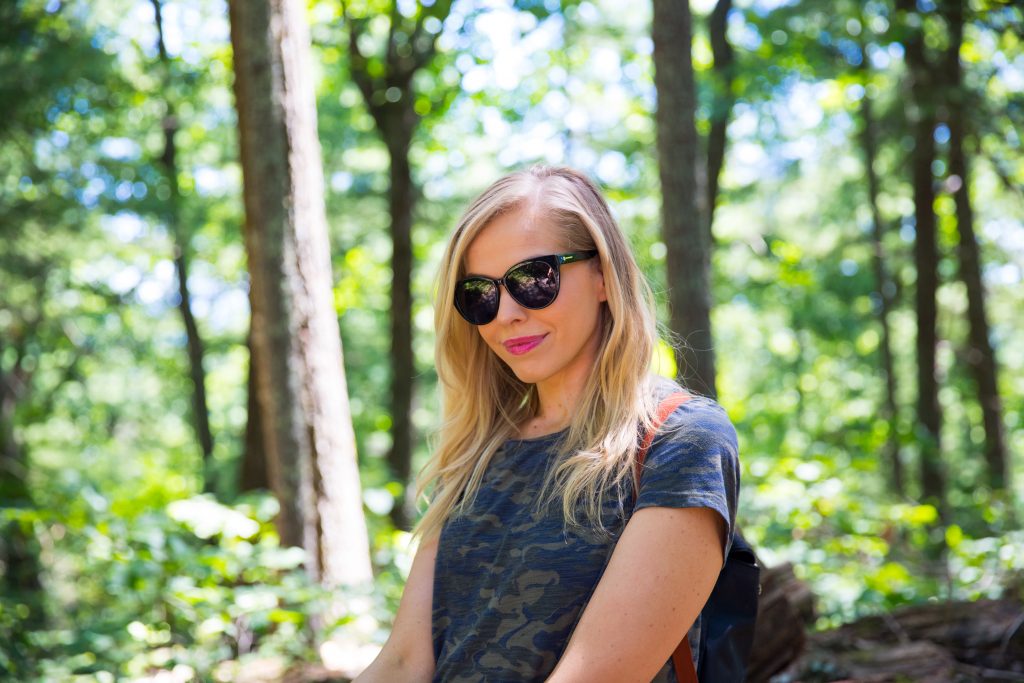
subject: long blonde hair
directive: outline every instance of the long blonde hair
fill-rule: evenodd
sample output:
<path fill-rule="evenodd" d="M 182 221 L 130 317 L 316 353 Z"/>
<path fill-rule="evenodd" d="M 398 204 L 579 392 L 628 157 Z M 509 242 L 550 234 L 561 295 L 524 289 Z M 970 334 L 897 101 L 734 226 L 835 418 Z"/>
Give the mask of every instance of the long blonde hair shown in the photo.
<path fill-rule="evenodd" d="M 605 532 L 601 517 L 602 500 L 612 486 L 621 494 L 623 481 L 631 477 L 639 436 L 651 427 L 656 406 L 649 382 L 649 368 L 657 336 L 653 295 L 635 261 L 627 241 L 596 186 L 581 173 L 565 167 L 536 167 L 499 178 L 469 206 L 450 239 L 439 270 L 435 304 L 436 362 L 442 401 L 442 422 L 435 451 L 421 473 L 417 494 L 418 499 L 430 488 L 429 507 L 414 531 L 426 538 L 439 532 L 446 519 L 466 513 L 475 500 L 484 473 L 496 452 L 539 407 L 535 386 L 521 381 L 487 346 L 476 329 L 457 313 L 452 303 L 455 283 L 464 276 L 464 256 L 470 243 L 495 217 L 519 208 L 546 214 L 569 250 L 598 250 L 608 300 L 602 313 L 598 359 L 589 375 L 570 424 L 557 446 L 557 465 L 551 468 L 538 500 L 545 504 L 560 499 L 566 525 Z"/>

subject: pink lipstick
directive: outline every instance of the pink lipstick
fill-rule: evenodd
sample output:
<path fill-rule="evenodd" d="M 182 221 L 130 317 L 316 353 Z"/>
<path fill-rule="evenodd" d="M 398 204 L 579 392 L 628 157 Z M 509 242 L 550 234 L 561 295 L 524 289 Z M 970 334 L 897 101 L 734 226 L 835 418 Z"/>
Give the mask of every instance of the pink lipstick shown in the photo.
<path fill-rule="evenodd" d="M 521 355 L 526 353 L 540 344 L 547 335 L 537 335 L 533 336 L 522 337 L 506 340 L 503 344 L 508 351 L 514 355 Z"/>

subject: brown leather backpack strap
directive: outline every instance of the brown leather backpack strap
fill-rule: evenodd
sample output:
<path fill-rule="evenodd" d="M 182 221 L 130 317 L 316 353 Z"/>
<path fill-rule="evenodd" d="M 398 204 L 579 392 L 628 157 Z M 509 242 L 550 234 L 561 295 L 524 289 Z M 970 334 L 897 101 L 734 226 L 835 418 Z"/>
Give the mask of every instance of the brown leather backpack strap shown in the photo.
<path fill-rule="evenodd" d="M 672 655 L 672 660 L 678 683 L 699 683 L 693 661 L 691 650 L 687 634 Z"/>
<path fill-rule="evenodd" d="M 646 434 L 636 458 L 636 490 L 633 497 L 638 498 L 640 478 L 644 461 L 657 432 L 672 413 L 681 405 L 690 400 L 691 395 L 684 392 L 677 392 L 668 396 L 660 403 L 655 420 L 651 428 Z M 699 683 L 693 661 L 687 633 L 672 655 L 672 661 L 678 683 Z"/>
<path fill-rule="evenodd" d="M 657 414 L 650 430 L 646 434 L 636 457 L 637 479 L 639 484 L 639 475 L 648 451 L 653 442 L 657 432 L 672 413 L 680 406 L 692 398 L 690 394 L 683 392 L 674 392 L 660 402 Z"/>

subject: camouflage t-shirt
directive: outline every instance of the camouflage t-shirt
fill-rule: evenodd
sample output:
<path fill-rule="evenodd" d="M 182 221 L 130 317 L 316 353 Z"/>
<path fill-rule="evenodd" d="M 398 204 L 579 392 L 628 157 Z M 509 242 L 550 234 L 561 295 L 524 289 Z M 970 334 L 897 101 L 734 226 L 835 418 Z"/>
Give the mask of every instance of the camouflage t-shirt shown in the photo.
<path fill-rule="evenodd" d="M 611 494 L 603 508 L 603 520 L 612 538 L 564 530 L 560 505 L 538 514 L 534 504 L 561 433 L 538 438 L 507 441 L 487 469 L 478 496 L 469 514 L 449 520 L 443 527 L 436 560 L 433 593 L 432 631 L 436 666 L 433 681 L 447 683 L 471 682 L 542 681 L 552 672 L 598 582 L 632 510 L 632 489 L 624 491 L 624 510 Z M 739 475 L 736 433 L 722 408 L 709 399 L 695 398 L 679 407 L 669 418 L 648 452 L 636 507 L 708 507 L 721 513 L 731 540 L 739 491 Z M 659 683 L 677 683 L 673 666 L 669 660 L 653 680 Z M 689 633 L 695 659 L 700 632 L 700 617 Z"/>

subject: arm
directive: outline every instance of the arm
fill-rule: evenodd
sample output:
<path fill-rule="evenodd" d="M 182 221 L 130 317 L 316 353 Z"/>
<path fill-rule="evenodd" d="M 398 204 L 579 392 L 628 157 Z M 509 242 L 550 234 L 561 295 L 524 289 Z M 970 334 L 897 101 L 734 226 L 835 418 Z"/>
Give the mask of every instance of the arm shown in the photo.
<path fill-rule="evenodd" d="M 627 682 L 648 683 L 664 665 L 694 622 L 709 597 L 723 563 L 724 521 L 716 511 L 706 508 L 649 507 L 637 511 L 627 525 L 597 586 L 575 629 L 565 651 L 547 683 L 620 683 Z"/>
<path fill-rule="evenodd" d="M 402 596 L 391 634 L 380 653 L 367 669 L 355 679 L 354 683 L 431 682 L 435 667 L 431 628 L 434 567 L 438 544 L 437 536 L 427 541 L 422 542 L 416 553 Z"/>

